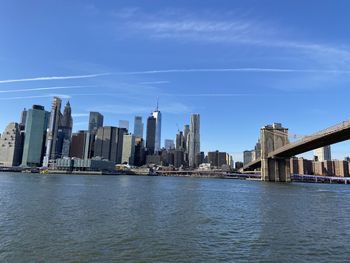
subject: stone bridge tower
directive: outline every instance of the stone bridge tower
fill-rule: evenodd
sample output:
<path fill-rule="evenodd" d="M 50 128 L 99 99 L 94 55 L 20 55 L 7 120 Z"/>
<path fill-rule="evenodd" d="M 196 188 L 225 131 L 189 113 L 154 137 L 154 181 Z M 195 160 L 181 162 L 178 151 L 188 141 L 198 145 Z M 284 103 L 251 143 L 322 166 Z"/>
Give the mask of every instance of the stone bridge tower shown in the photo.
<path fill-rule="evenodd" d="M 268 155 L 272 152 L 285 145 L 289 143 L 288 136 L 288 129 L 281 126 L 283 125 L 279 123 L 275 123 L 272 125 L 268 125 L 262 128 L 261 129 L 261 176 L 263 181 L 280 182 L 290 182 L 290 159 L 281 158 L 283 159 L 275 158 L 269 158 Z"/>

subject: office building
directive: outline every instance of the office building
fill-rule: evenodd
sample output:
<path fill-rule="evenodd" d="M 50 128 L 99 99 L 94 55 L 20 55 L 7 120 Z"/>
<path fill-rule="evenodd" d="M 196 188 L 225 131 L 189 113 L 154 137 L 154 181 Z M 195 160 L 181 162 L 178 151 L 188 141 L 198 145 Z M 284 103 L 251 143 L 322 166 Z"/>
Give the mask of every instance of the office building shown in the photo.
<path fill-rule="evenodd" d="M 140 166 L 144 165 L 146 161 L 145 159 L 145 155 L 144 142 L 142 138 L 138 137 L 135 136 L 135 150 L 134 165 L 136 166 Z"/>
<path fill-rule="evenodd" d="M 331 146 L 326 146 L 324 147 L 319 148 L 315 150 L 314 151 L 314 157 L 316 161 L 321 161 L 319 162 L 326 161 L 331 161 Z"/>
<path fill-rule="evenodd" d="M 19 124 L 22 126 L 25 126 L 26 122 L 27 115 L 27 111 L 25 107 L 24 109 L 21 113 L 21 117 L 20 122 Z"/>
<path fill-rule="evenodd" d="M 44 107 L 39 105 L 33 105 L 32 109 L 28 109 L 27 116 L 25 126 L 25 137 L 23 151 L 22 162 L 22 166 L 27 167 L 37 167 L 41 166 L 45 147 L 46 131 L 48 124 L 50 116 L 49 112 L 45 111 Z"/>
<path fill-rule="evenodd" d="M 123 138 L 124 134 L 128 133 L 126 129 L 109 126 L 100 127 L 97 131 L 95 143 L 94 148 L 94 157 L 100 157 L 112 161 L 117 164 L 120 164 L 122 160 Z"/>
<path fill-rule="evenodd" d="M 338 160 L 334 161 L 335 174 L 336 176 L 345 177 L 349 177 L 349 167 L 348 162 L 347 162 L 343 160 Z"/>
<path fill-rule="evenodd" d="M 125 120 L 119 120 L 119 128 L 123 128 L 127 130 L 128 132 L 129 130 L 129 121 Z"/>
<path fill-rule="evenodd" d="M 121 163 L 126 163 L 130 165 L 134 165 L 135 155 L 135 136 L 131 134 L 124 134 L 123 138 L 122 157 Z"/>
<path fill-rule="evenodd" d="M 71 107 L 69 101 L 68 101 L 64 109 L 64 111 L 60 126 L 59 128 L 61 135 L 62 140 L 61 145 L 62 143 L 62 148 L 60 156 L 63 157 L 68 157 L 69 155 L 71 140 L 72 133 L 73 121 L 71 113 Z"/>
<path fill-rule="evenodd" d="M 189 139 L 189 144 L 188 148 L 189 156 L 189 165 L 192 169 L 196 167 L 196 157 L 200 152 L 200 115 L 198 114 L 192 114 L 191 117 L 190 130 L 188 135 Z"/>
<path fill-rule="evenodd" d="M 155 139 L 155 151 L 159 151 L 161 148 L 161 130 L 162 116 L 160 110 L 159 112 L 158 103 L 157 101 L 157 106 L 155 111 L 152 114 L 156 121 Z"/>
<path fill-rule="evenodd" d="M 61 99 L 58 97 L 54 97 L 52 103 L 52 104 L 48 129 L 46 144 L 46 153 L 43 162 L 43 166 L 48 168 L 50 160 L 56 159 L 60 154 L 59 139 L 58 133 L 60 122 L 61 124 L 61 115 L 60 111 L 61 107 Z"/>
<path fill-rule="evenodd" d="M 135 116 L 134 123 L 134 133 L 135 137 L 142 138 L 143 138 L 143 133 L 144 125 L 142 121 L 142 117 L 140 116 Z"/>
<path fill-rule="evenodd" d="M 88 132 L 89 130 L 90 134 L 96 134 L 98 129 L 101 127 L 103 127 L 104 116 L 101 113 L 97 112 L 90 112 L 89 117 L 89 127 Z"/>
<path fill-rule="evenodd" d="M 91 135 L 88 131 L 78 131 L 77 133 L 73 133 L 72 137 L 70 153 L 70 157 L 73 157 L 82 159 L 86 159 L 90 158 L 89 156 L 91 144 L 90 145 L 91 137 L 90 139 Z"/>
<path fill-rule="evenodd" d="M 17 123 L 11 122 L 13 123 L 8 124 L 0 139 L 0 166 L 7 167 L 11 167 L 20 165 L 22 154 L 22 150 L 21 144 L 22 140 L 20 132 L 19 124 Z"/>
<path fill-rule="evenodd" d="M 190 126 L 188 125 L 184 125 L 183 135 L 185 151 L 186 152 L 188 153 L 189 139 Z"/>
<path fill-rule="evenodd" d="M 164 144 L 165 149 L 167 150 L 171 150 L 175 149 L 175 147 L 174 140 L 169 139 L 165 139 Z"/>
<path fill-rule="evenodd" d="M 253 161 L 255 157 L 255 151 L 253 150 L 247 150 L 243 152 L 243 161 L 244 165 L 245 165 Z"/>
<path fill-rule="evenodd" d="M 231 167 L 232 166 L 231 161 L 230 155 L 228 153 L 224 152 L 215 151 L 213 152 L 208 152 L 208 163 L 210 163 L 212 168 L 213 167 L 220 168 L 224 165 Z"/>
<path fill-rule="evenodd" d="M 156 118 L 152 115 L 148 117 L 147 121 L 146 140 L 146 149 L 148 154 L 152 154 L 155 152 L 155 148 L 156 130 Z"/>

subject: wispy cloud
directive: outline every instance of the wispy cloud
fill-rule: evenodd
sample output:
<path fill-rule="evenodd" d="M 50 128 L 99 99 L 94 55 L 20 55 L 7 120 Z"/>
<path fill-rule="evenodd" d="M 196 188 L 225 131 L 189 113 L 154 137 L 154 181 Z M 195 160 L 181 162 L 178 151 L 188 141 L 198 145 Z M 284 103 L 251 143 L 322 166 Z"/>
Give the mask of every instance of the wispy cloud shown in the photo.
<path fill-rule="evenodd" d="M 299 53 L 303 59 L 311 58 L 320 62 L 325 66 L 343 65 L 350 62 L 350 49 L 342 46 L 335 45 L 330 42 L 324 43 L 315 42 L 300 36 L 296 33 L 297 29 L 287 28 L 272 21 L 263 20 L 248 15 L 229 12 L 214 13 L 215 11 L 206 11 L 202 9 L 196 12 L 189 12 L 185 10 L 169 9 L 160 11 L 155 13 L 149 13 L 145 12 L 140 9 L 131 8 L 115 12 L 116 25 L 119 35 L 140 36 L 147 37 L 153 39 L 170 39 L 181 42 L 214 43 L 227 44 L 231 45 L 235 44 L 247 46 L 258 46 L 267 48 L 271 48 L 280 53 L 286 52 Z"/>
<path fill-rule="evenodd" d="M 45 95 L 29 96 L 20 96 L 14 97 L 0 98 L 0 100 L 6 101 L 7 100 L 13 100 L 26 99 L 43 98 L 51 98 L 55 96 L 59 97 L 63 99 L 70 99 L 71 97 L 70 95 L 64 94 L 47 94 Z"/>
<path fill-rule="evenodd" d="M 127 75 L 142 75 L 153 74 L 174 73 L 204 73 L 227 72 L 246 72 L 269 73 L 315 73 L 338 74 L 350 74 L 350 70 L 333 70 L 311 69 L 304 69 L 282 68 L 264 68 L 249 67 L 245 68 L 213 68 L 179 69 L 170 69 L 150 70 L 142 71 L 120 72 L 114 74 Z"/>
<path fill-rule="evenodd" d="M 141 85 L 151 85 L 164 84 L 168 84 L 171 82 L 169 81 L 150 81 L 146 82 L 140 82 Z"/>
<path fill-rule="evenodd" d="M 72 116 L 74 118 L 84 117 L 88 117 L 89 115 L 89 113 L 73 113 Z"/>
<path fill-rule="evenodd" d="M 81 75 L 61 76 L 48 76 L 40 77 L 28 78 L 14 79 L 0 80 L 0 84 L 9 83 L 23 82 L 40 81 L 62 80 L 80 79 L 89 78 L 94 78 L 108 75 L 111 73 L 100 73 L 102 74 L 97 74 Z"/>
<path fill-rule="evenodd" d="M 53 90 L 70 89 L 80 89 L 84 88 L 97 87 L 92 85 L 90 86 L 86 85 L 88 86 L 60 86 L 46 87 L 38 88 L 20 89 L 14 89 L 4 90 L 0 90 L 0 93 L 8 93 L 25 92 L 38 91 Z"/>

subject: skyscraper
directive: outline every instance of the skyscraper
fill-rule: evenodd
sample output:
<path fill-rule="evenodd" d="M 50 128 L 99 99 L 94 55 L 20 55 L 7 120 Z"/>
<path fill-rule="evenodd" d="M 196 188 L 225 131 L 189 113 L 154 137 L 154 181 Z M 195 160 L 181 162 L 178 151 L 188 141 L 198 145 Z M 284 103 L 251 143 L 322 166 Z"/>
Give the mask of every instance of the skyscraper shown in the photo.
<path fill-rule="evenodd" d="M 153 154 L 155 150 L 155 146 L 156 130 L 156 118 L 152 115 L 148 117 L 147 121 L 146 140 L 146 147 L 149 154 Z"/>
<path fill-rule="evenodd" d="M 90 148 L 90 133 L 87 131 L 78 131 L 77 133 L 73 133 L 72 138 L 70 152 L 70 157 L 74 157 L 82 159 L 87 159 L 89 158 Z"/>
<path fill-rule="evenodd" d="M 122 158 L 123 142 L 123 136 L 127 133 L 126 129 L 108 126 L 99 128 L 96 135 L 96 139 L 94 147 L 94 157 L 101 157 L 109 160 L 114 162 L 118 164 L 121 163 Z"/>
<path fill-rule="evenodd" d="M 23 151 L 22 162 L 23 166 L 35 167 L 39 167 L 41 164 L 44 151 L 46 132 L 47 127 L 49 119 L 50 113 L 44 110 L 44 107 L 39 105 L 33 105 L 32 109 L 28 109 L 27 117 L 25 125 L 25 138 Z"/>
<path fill-rule="evenodd" d="M 43 165 L 44 167 L 48 167 L 49 163 L 49 160 L 56 159 L 59 154 L 57 145 L 58 141 L 58 129 L 60 124 L 61 112 L 60 114 L 61 104 L 62 100 L 58 97 L 54 97 L 52 102 L 52 106 L 51 110 L 49 123 L 48 127 L 48 131 L 46 145 L 46 153 L 44 158 Z"/>
<path fill-rule="evenodd" d="M 193 168 L 197 167 L 196 161 L 196 157 L 200 152 L 200 115 L 198 114 L 192 114 L 191 117 L 190 129 L 189 136 L 189 165 L 192 169 Z"/>
<path fill-rule="evenodd" d="M 22 151 L 21 146 L 21 138 L 19 124 L 17 123 L 11 122 L 13 123 L 8 124 L 0 139 L 0 166 L 10 167 L 14 166 L 18 166 L 20 164 Z"/>
<path fill-rule="evenodd" d="M 103 125 L 104 118 L 102 114 L 98 112 L 90 112 L 89 119 L 89 132 L 92 134 L 96 134 L 98 128 L 102 127 Z"/>
<path fill-rule="evenodd" d="M 331 161 L 331 146 L 324 146 L 326 147 L 319 148 L 315 150 L 314 151 L 315 160 L 317 157 L 317 161 Z"/>
<path fill-rule="evenodd" d="M 61 124 L 59 128 L 62 133 L 62 145 L 61 156 L 64 157 L 68 157 L 71 143 L 73 120 L 71 114 L 71 109 L 69 101 L 68 101 L 64 109 L 63 118 L 62 116 Z"/>
<path fill-rule="evenodd" d="M 134 123 L 134 135 L 139 138 L 143 138 L 143 133 L 144 125 L 142 121 L 142 117 L 140 116 L 135 116 Z"/>
<path fill-rule="evenodd" d="M 157 100 L 157 105 L 156 109 L 152 114 L 155 119 L 156 119 L 156 123 L 155 140 L 155 151 L 159 151 L 161 148 L 161 121 L 162 123 L 161 112 L 159 110 L 158 106 L 158 102 Z"/>
<path fill-rule="evenodd" d="M 132 134 L 124 134 L 123 141 L 122 159 L 121 163 L 127 163 L 130 165 L 134 165 L 135 153 L 135 136 Z"/>
<path fill-rule="evenodd" d="M 129 132 L 129 121 L 125 120 L 119 120 L 119 128 L 123 128 L 128 130 Z"/>
<path fill-rule="evenodd" d="M 184 139 L 184 146 L 187 153 L 188 153 L 189 138 L 190 126 L 188 125 L 184 125 L 184 129 L 183 133 Z"/>
<path fill-rule="evenodd" d="M 25 107 L 21 114 L 21 118 L 20 125 L 25 126 L 27 115 L 27 111 Z"/>

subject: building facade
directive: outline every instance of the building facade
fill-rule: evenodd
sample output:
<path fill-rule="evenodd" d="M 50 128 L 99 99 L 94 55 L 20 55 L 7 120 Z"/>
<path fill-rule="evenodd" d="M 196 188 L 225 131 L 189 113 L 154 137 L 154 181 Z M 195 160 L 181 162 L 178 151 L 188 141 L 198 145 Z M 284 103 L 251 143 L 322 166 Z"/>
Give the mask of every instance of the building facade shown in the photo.
<path fill-rule="evenodd" d="M 0 139 L 0 166 L 7 167 L 11 167 L 20 165 L 21 160 L 22 156 L 22 146 L 21 144 L 22 140 L 20 132 L 19 124 L 17 123 L 11 122 L 13 123 L 8 124 Z"/>
<path fill-rule="evenodd" d="M 200 115 L 198 114 L 192 114 L 191 117 L 190 129 L 189 134 L 189 149 L 188 147 L 189 153 L 189 165 L 192 169 L 196 167 L 196 157 L 200 152 Z"/>
<path fill-rule="evenodd" d="M 42 165 L 42 160 L 45 148 L 46 132 L 49 120 L 50 113 L 46 111 L 43 106 L 37 105 L 33 105 L 32 109 L 29 109 L 27 115 L 25 126 L 25 137 L 23 151 L 22 161 L 22 165 L 26 167 L 38 167 Z"/>

